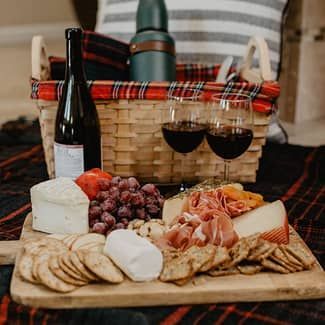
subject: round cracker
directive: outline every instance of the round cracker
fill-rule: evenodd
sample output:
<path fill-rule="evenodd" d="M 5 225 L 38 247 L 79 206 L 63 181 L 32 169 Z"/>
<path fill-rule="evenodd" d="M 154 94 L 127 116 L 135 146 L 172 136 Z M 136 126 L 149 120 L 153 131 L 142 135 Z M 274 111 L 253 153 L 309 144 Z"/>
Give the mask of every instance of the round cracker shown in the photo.
<path fill-rule="evenodd" d="M 76 252 L 72 252 L 70 256 L 70 261 L 79 272 L 90 281 L 97 281 L 99 280 L 97 276 L 92 272 L 86 268 L 79 258 Z"/>
<path fill-rule="evenodd" d="M 44 237 L 44 238 L 37 240 L 33 240 L 29 241 L 24 244 L 24 248 L 25 252 L 26 252 L 33 255 L 38 255 L 41 248 L 45 248 L 57 250 L 58 254 L 64 251 L 68 250 L 67 246 L 61 241 L 57 239 L 53 238 Z"/>
<path fill-rule="evenodd" d="M 35 278 L 40 281 L 38 274 L 38 271 L 39 265 L 47 261 L 53 254 L 52 252 L 45 248 L 44 247 L 41 251 L 40 249 L 40 254 L 36 256 L 34 254 L 34 257 L 32 269 L 32 273 L 34 277 Z"/>
<path fill-rule="evenodd" d="M 56 291 L 66 293 L 66 292 L 70 292 L 78 288 L 77 286 L 70 284 L 67 283 L 63 281 L 53 274 L 53 273 L 49 268 L 49 266 L 48 261 L 45 262 L 39 265 L 38 272 L 39 277 L 42 283 L 43 284 L 49 288 Z"/>
<path fill-rule="evenodd" d="M 61 255 L 58 260 L 59 265 L 65 273 L 66 273 L 77 280 L 82 281 L 87 281 L 87 278 L 80 273 L 74 266 L 71 262 L 70 259 L 70 253 L 62 255 Z"/>
<path fill-rule="evenodd" d="M 71 247 L 71 250 L 74 250 L 81 249 L 82 246 L 91 246 L 94 244 L 102 244 L 103 247 L 106 239 L 104 235 L 95 233 L 89 233 L 78 237 L 73 243 Z"/>
<path fill-rule="evenodd" d="M 48 264 L 49 262 L 49 268 L 55 276 L 59 278 L 63 281 L 70 284 L 78 286 L 82 286 L 87 284 L 88 282 L 89 281 L 84 281 L 78 280 L 70 276 L 70 275 L 63 271 L 59 264 L 58 260 L 58 256 L 53 256 L 49 259 Z"/>
<path fill-rule="evenodd" d="M 34 260 L 32 255 L 28 254 L 23 254 L 20 260 L 18 268 L 20 274 L 23 279 L 29 282 L 34 283 L 39 283 L 39 281 L 34 276 L 32 271 L 33 267 Z"/>
<path fill-rule="evenodd" d="M 89 269 L 94 273 L 100 278 L 108 282 L 114 283 L 118 283 L 122 282 L 124 278 L 122 273 L 113 263 L 108 257 L 102 254 L 95 252 L 86 251 L 82 251 L 84 263 L 87 267 Z"/>

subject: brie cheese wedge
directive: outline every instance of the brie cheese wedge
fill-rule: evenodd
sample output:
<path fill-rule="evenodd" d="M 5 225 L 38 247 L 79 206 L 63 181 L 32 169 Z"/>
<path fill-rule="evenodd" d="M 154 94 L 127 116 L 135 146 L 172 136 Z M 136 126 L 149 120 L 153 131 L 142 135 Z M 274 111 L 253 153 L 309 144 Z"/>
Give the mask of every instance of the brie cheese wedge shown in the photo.
<path fill-rule="evenodd" d="M 89 233 L 88 211 L 89 205 L 89 200 L 87 196 L 75 182 L 69 178 L 65 178 L 61 177 L 43 182 L 36 185 L 31 188 L 31 196 L 33 220 L 32 225 L 33 229 L 48 233 L 64 234 L 83 233 Z"/>
<path fill-rule="evenodd" d="M 162 254 L 158 248 L 147 240 L 139 236 L 132 230 L 119 229 L 111 232 L 107 237 L 104 249 L 104 253 L 111 258 L 114 262 L 128 277 L 134 281 L 150 281 L 158 278 L 162 269 L 163 263 L 163 258 Z"/>

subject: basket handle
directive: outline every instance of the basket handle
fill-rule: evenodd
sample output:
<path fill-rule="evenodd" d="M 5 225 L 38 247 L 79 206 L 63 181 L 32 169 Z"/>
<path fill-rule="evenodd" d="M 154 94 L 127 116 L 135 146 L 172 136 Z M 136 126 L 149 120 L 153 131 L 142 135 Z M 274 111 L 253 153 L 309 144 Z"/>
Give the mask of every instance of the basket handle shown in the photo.
<path fill-rule="evenodd" d="M 32 78 L 42 81 L 43 80 L 49 80 L 50 78 L 50 64 L 48 60 L 47 50 L 43 36 L 39 35 L 37 35 L 32 38 L 31 54 L 32 74 Z"/>
<path fill-rule="evenodd" d="M 240 76 L 244 79 L 250 82 L 257 83 L 262 83 L 263 81 L 267 81 L 272 80 L 272 76 L 270 59 L 268 46 L 264 38 L 259 36 L 253 36 L 249 41 L 247 47 L 246 52 L 243 58 L 243 62 L 240 68 Z M 256 50 L 258 51 L 259 61 L 259 70 L 255 69 L 252 69 L 252 63 L 254 54 Z"/>

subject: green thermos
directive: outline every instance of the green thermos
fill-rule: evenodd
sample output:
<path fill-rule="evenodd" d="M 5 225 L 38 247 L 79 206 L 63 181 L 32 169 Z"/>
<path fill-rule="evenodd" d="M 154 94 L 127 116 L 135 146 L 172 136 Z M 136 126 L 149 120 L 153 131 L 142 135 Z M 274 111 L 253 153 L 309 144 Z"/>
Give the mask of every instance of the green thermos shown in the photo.
<path fill-rule="evenodd" d="M 130 58 L 130 80 L 137 81 L 176 81 L 176 75 L 175 43 L 173 39 L 168 33 L 168 14 L 164 0 L 140 0 L 137 8 L 136 25 L 137 31 L 135 36 L 131 39 L 130 48 L 131 55 Z"/>

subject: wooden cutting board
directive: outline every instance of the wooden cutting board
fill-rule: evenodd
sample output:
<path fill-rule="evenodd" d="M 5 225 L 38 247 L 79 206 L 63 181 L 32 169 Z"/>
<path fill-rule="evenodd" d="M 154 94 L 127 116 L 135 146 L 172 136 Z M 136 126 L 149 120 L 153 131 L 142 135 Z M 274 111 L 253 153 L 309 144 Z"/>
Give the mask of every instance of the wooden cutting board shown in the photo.
<path fill-rule="evenodd" d="M 21 245 L 20 241 L 16 240 L 12 240 L 8 241 L 0 241 L 0 265 L 10 265 L 15 264 L 15 261 L 16 255 L 19 251 L 21 249 Z"/>
<path fill-rule="evenodd" d="M 156 281 L 145 283 L 137 283 L 127 280 L 118 285 L 104 284 L 93 284 L 82 287 L 71 293 L 66 294 L 56 293 L 40 285 L 36 285 L 25 282 L 18 276 L 17 267 L 22 251 L 18 254 L 10 289 L 13 300 L 19 303 L 35 307 L 48 308 L 74 308 L 97 307 L 120 307 L 143 306 L 175 305 L 182 304 L 199 304 L 229 302 L 263 301 L 313 299 L 325 298 L 325 273 L 318 263 L 312 270 L 288 274 L 280 274 L 263 272 L 253 276 L 240 275 L 226 276 L 214 278 L 204 275 L 196 276 L 193 282 L 182 287 L 172 284 Z M 21 240 L 44 237 L 44 233 L 33 231 L 31 227 L 31 214 L 26 219 L 21 236 Z M 290 240 L 304 243 L 295 231 L 291 229 Z M 307 246 L 305 248 L 311 253 Z"/>

